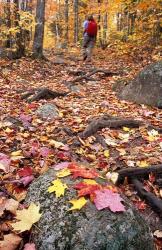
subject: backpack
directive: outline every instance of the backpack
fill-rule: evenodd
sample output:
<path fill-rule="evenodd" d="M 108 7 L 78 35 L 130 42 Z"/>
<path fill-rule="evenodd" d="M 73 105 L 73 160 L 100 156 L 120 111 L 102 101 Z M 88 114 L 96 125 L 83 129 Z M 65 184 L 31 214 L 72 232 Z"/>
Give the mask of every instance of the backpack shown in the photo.
<path fill-rule="evenodd" d="M 96 37 L 97 33 L 97 23 L 94 21 L 89 21 L 88 26 L 86 30 L 86 32 L 88 35 L 88 36 L 92 37 Z"/>

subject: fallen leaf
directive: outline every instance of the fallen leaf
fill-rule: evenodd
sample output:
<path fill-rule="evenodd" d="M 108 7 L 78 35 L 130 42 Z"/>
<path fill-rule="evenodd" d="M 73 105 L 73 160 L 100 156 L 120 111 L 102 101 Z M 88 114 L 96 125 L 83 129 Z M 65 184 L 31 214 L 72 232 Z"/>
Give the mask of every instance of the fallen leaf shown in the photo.
<path fill-rule="evenodd" d="M 130 128 L 126 127 L 123 127 L 123 131 L 128 132 L 130 131 Z"/>
<path fill-rule="evenodd" d="M 95 205 L 98 210 L 101 210 L 105 208 L 109 208 L 112 212 L 121 212 L 125 211 L 125 209 L 124 205 L 120 202 L 124 200 L 120 197 L 120 195 L 116 193 L 115 193 L 110 190 L 104 189 L 106 190 L 99 190 L 95 191 L 96 196 L 94 200 Z"/>
<path fill-rule="evenodd" d="M 11 156 L 21 156 L 22 152 L 21 150 L 17 150 L 19 151 L 15 151 L 11 153 Z"/>
<path fill-rule="evenodd" d="M 53 185 L 48 188 L 48 192 L 50 193 L 55 192 L 57 198 L 61 196 L 64 196 L 65 190 L 68 188 L 66 184 L 62 183 L 63 182 L 59 179 L 57 179 L 52 182 Z"/>
<path fill-rule="evenodd" d="M 109 150 L 105 150 L 104 152 L 104 156 L 107 158 L 111 157 L 110 156 L 110 154 Z"/>
<path fill-rule="evenodd" d="M 84 197 L 80 197 L 82 198 L 70 200 L 69 203 L 71 203 L 73 205 L 69 210 L 69 211 L 74 210 L 80 210 L 87 202 L 87 201 Z"/>
<path fill-rule="evenodd" d="M 162 231 L 158 230 L 157 230 L 152 234 L 158 238 L 162 238 Z"/>
<path fill-rule="evenodd" d="M 36 250 L 35 244 L 33 243 L 29 243 L 25 244 L 25 245 L 23 250 Z"/>
<path fill-rule="evenodd" d="M 33 171 L 31 167 L 25 167 L 23 168 L 18 171 L 18 175 L 21 177 L 24 177 L 29 176 L 33 174 Z"/>
<path fill-rule="evenodd" d="M 109 146 L 117 146 L 116 140 L 110 137 L 107 137 L 105 140 L 106 144 Z"/>
<path fill-rule="evenodd" d="M 96 185 L 97 183 L 95 180 L 91 179 L 84 179 L 83 182 L 87 184 Z"/>
<path fill-rule="evenodd" d="M 56 148 L 60 148 L 66 146 L 61 142 L 59 142 L 51 139 L 49 142 L 50 145 L 55 147 Z"/>
<path fill-rule="evenodd" d="M 136 165 L 139 167 L 144 168 L 149 166 L 148 162 L 146 161 L 137 161 Z"/>
<path fill-rule="evenodd" d="M 47 147 L 44 147 L 40 148 L 40 155 L 43 157 L 48 157 L 51 152 L 51 150 Z"/>
<path fill-rule="evenodd" d="M 22 177 L 20 180 L 21 183 L 25 186 L 29 185 L 34 179 L 34 176 L 33 175 L 29 175 L 31 176 Z"/>
<path fill-rule="evenodd" d="M 71 173 L 72 173 L 74 178 L 81 177 L 89 179 L 93 179 L 99 176 L 99 175 L 96 171 L 95 169 L 86 169 L 85 167 L 79 166 L 74 163 L 70 163 L 72 164 L 69 164 L 68 168 L 69 168 Z"/>
<path fill-rule="evenodd" d="M 13 233 L 11 233 L 7 235 L 4 235 L 4 240 L 2 241 L 0 241 L 0 250 L 16 250 L 20 243 L 22 239 L 21 237 Z"/>
<path fill-rule="evenodd" d="M 101 186 L 99 184 L 93 185 L 95 184 L 87 184 L 83 182 L 79 183 L 74 186 L 74 188 L 79 189 L 81 190 L 78 191 L 78 195 L 79 197 L 82 196 L 90 195 L 92 194 L 97 190 L 101 189 Z"/>
<path fill-rule="evenodd" d="M 53 166 L 52 168 L 54 168 L 56 170 L 60 170 L 68 167 L 68 166 L 70 162 L 63 162 L 59 163 Z"/>
<path fill-rule="evenodd" d="M 39 213 L 40 207 L 40 205 L 37 205 L 33 203 L 32 202 L 28 208 L 28 209 L 17 210 L 16 217 L 17 220 L 19 220 L 19 222 L 13 223 L 11 224 L 15 232 L 16 231 L 23 232 L 27 230 L 30 230 L 33 224 L 39 221 L 41 214 Z"/>
<path fill-rule="evenodd" d="M 2 170 L 6 173 L 8 173 L 10 169 L 10 165 L 11 161 L 9 157 L 6 155 L 2 153 L 0 153 L 0 170 Z"/>
<path fill-rule="evenodd" d="M 118 137 L 124 141 L 122 142 L 128 142 L 130 137 L 130 134 L 126 133 L 125 134 L 121 133 L 120 132 Z"/>
<path fill-rule="evenodd" d="M 71 173 L 69 169 L 68 168 L 64 168 L 66 169 L 63 169 L 57 173 L 56 174 L 57 177 L 60 178 L 61 178 L 71 175 Z"/>
<path fill-rule="evenodd" d="M 5 210 L 6 210 L 12 213 L 12 214 L 16 214 L 16 211 L 19 205 L 19 202 L 14 200 L 15 199 L 10 198 L 12 199 L 6 199 L 8 198 L 1 197 L 0 200 L 0 216 L 2 216 Z"/>

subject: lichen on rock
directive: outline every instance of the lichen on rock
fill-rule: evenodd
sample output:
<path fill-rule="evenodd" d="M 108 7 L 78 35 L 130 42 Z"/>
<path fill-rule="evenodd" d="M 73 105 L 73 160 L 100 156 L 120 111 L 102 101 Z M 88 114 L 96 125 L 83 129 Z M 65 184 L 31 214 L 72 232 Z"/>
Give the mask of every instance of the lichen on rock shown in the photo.
<path fill-rule="evenodd" d="M 134 80 L 132 80 L 129 84 L 125 86 L 121 92 L 119 93 L 119 97 L 122 99 L 134 102 L 141 104 L 144 104 L 157 107 L 162 108 L 162 61 L 160 61 L 150 65 L 145 68 L 136 76 Z"/>
<path fill-rule="evenodd" d="M 26 201 L 28 204 L 32 202 L 39 203 L 41 207 L 42 216 L 36 227 L 33 227 L 31 236 L 34 243 L 35 243 L 38 250 L 153 250 L 154 248 L 152 236 L 146 222 L 139 214 L 129 203 L 127 199 L 123 197 L 126 208 L 126 212 L 118 213 L 113 213 L 108 209 L 104 209 L 100 211 L 97 210 L 94 204 L 89 201 L 87 203 L 80 211 L 68 211 L 71 205 L 68 201 L 72 199 L 76 198 L 76 191 L 72 187 L 78 180 L 74 180 L 69 177 L 62 178 L 63 180 L 69 187 L 64 196 L 56 198 L 54 194 L 49 194 L 47 190 L 51 183 L 56 177 L 56 170 L 51 169 L 31 184 Z"/>

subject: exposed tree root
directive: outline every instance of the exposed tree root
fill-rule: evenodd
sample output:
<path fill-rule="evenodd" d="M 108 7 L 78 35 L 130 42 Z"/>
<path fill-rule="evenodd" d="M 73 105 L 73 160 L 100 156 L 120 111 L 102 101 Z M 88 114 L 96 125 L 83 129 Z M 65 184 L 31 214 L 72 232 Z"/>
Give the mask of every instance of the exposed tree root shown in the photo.
<path fill-rule="evenodd" d="M 106 76 L 105 77 L 113 76 L 114 75 L 118 75 L 118 73 L 109 71 L 108 70 L 100 69 L 96 69 L 91 72 L 80 76 L 71 81 L 73 83 L 80 81 L 84 79 L 86 80 L 93 75 L 97 73 L 102 73 Z"/>
<path fill-rule="evenodd" d="M 127 119 L 119 118 L 108 116 L 103 116 L 103 117 L 92 120 L 92 121 L 88 126 L 83 132 L 81 135 L 82 138 L 86 138 L 96 133 L 97 131 L 107 127 L 108 128 L 121 128 L 125 126 L 126 127 L 134 128 L 143 125 L 143 122 L 141 121 L 131 119 Z"/>
<path fill-rule="evenodd" d="M 142 121 L 139 120 L 127 119 L 120 117 L 114 117 L 106 115 L 99 118 L 93 119 L 87 127 L 81 134 L 80 136 L 83 138 L 86 138 L 93 135 L 98 131 L 104 128 L 111 128 L 118 129 L 124 127 L 134 128 L 138 128 L 140 126 L 145 125 L 149 128 L 147 129 L 154 129 L 158 131 L 160 133 L 162 133 L 162 128 L 160 128 L 150 125 L 146 124 Z"/>
<path fill-rule="evenodd" d="M 149 178 L 149 174 L 153 173 L 153 174 L 157 176 L 162 175 L 162 164 L 158 164 L 160 165 L 155 165 L 145 168 L 139 168 L 141 167 L 135 168 L 128 168 L 122 169 L 116 172 L 113 172 L 111 176 L 112 181 L 117 185 L 122 184 L 124 181 L 126 177 L 127 179 L 127 180 L 131 182 L 132 177 L 135 178 L 144 178 L 148 179 Z"/>
<path fill-rule="evenodd" d="M 57 97 L 64 96 L 65 96 L 69 93 L 61 93 L 53 91 L 47 88 L 40 88 L 38 89 L 31 90 L 26 93 L 24 93 L 23 97 L 22 95 L 22 99 L 27 99 L 28 102 L 38 101 L 42 99 L 53 99 Z"/>
<path fill-rule="evenodd" d="M 136 179 L 132 179 L 132 183 L 134 186 L 135 190 L 137 190 L 139 196 L 147 202 L 152 208 L 155 212 L 159 214 L 160 217 L 162 217 L 162 200 L 156 197 L 153 193 L 149 192 L 147 192 L 144 188 L 144 187 L 140 181 Z"/>

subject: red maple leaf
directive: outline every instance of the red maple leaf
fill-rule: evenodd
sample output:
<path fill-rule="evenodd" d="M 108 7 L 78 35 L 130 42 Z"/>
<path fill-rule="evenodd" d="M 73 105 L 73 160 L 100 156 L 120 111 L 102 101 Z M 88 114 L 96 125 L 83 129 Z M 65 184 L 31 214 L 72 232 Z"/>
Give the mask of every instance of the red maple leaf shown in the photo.
<path fill-rule="evenodd" d="M 98 184 L 88 184 L 81 182 L 77 184 L 74 186 L 75 189 L 79 189 L 78 194 L 79 198 L 81 196 L 91 195 L 97 190 L 101 189 L 101 186 Z"/>
<path fill-rule="evenodd" d="M 96 171 L 95 169 L 88 169 L 88 170 L 84 167 L 76 165 L 75 163 L 70 163 L 68 167 L 71 172 L 73 176 L 73 178 L 81 177 L 89 179 L 93 179 L 99 176 L 99 175 Z"/>
<path fill-rule="evenodd" d="M 32 168 L 27 166 L 28 167 L 25 167 L 22 169 L 18 171 L 19 178 L 20 177 L 24 177 L 29 176 L 33 174 L 33 172 Z"/>

